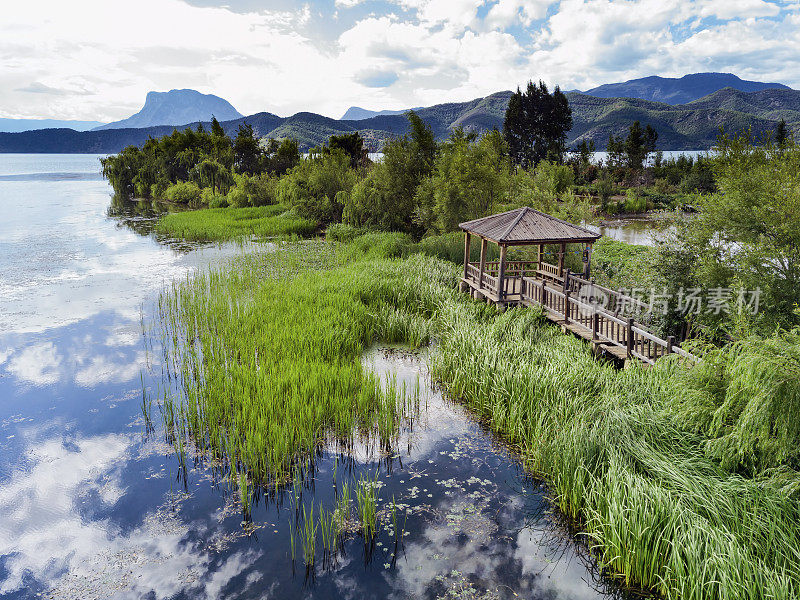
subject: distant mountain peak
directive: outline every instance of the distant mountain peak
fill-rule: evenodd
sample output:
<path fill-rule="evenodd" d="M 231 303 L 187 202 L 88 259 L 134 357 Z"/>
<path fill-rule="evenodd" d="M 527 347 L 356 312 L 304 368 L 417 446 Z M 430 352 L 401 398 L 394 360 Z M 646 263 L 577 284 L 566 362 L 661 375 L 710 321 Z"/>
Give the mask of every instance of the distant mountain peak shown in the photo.
<path fill-rule="evenodd" d="M 139 112 L 125 119 L 104 125 L 95 129 L 142 128 L 163 125 L 177 126 L 200 121 L 208 121 L 214 116 L 220 121 L 226 121 L 243 117 L 229 102 L 213 94 L 203 94 L 193 89 L 173 89 L 167 92 L 151 91 L 147 93 L 144 106 Z"/>
<path fill-rule="evenodd" d="M 375 111 L 355 106 L 351 106 L 339 120 L 362 120 L 378 116 L 382 116 L 401 115 L 411 110 L 417 111 L 424 107 L 417 107 L 408 109 L 394 110 L 387 110 Z"/>
<path fill-rule="evenodd" d="M 778 83 L 766 83 L 744 80 L 731 73 L 708 72 L 688 74 L 678 78 L 651 76 L 630 80 L 623 82 L 602 85 L 581 93 L 588 95 L 605 98 L 623 97 L 636 98 L 675 105 L 689 103 L 727 87 L 743 92 L 752 92 L 775 88 L 782 89 L 792 89 L 785 85 Z"/>

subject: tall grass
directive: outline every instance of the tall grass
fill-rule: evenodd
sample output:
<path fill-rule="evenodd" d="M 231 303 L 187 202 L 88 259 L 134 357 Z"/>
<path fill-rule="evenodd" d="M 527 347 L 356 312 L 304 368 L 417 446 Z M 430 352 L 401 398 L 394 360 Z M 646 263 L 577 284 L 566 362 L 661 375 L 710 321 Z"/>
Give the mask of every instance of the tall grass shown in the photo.
<path fill-rule="evenodd" d="M 649 369 L 636 366 L 621 371 L 595 360 L 587 345 L 547 324 L 536 310 L 514 309 L 501 314 L 456 292 L 458 267 L 418 254 L 402 259 L 409 249 L 403 239 L 390 235 L 370 246 L 361 235 L 332 254 L 323 243 L 296 245 L 269 256 L 253 255 L 231 270 L 211 272 L 177 285 L 162 296 L 161 319 L 171 379 L 181 382 L 176 399 L 162 402 L 165 425 L 183 453 L 187 446 L 214 457 L 230 471 L 246 471 L 253 485 L 288 482 L 293 464 L 309 458 L 321 444 L 335 442 L 347 449 L 357 435 L 372 435 L 386 442 L 410 404 L 396 386 L 383 384 L 362 370 L 358 358 L 367 346 L 382 339 L 417 344 L 436 339 L 430 357 L 430 371 L 452 395 L 477 413 L 496 433 L 519 448 L 529 469 L 547 481 L 556 505 L 582 528 L 608 572 L 627 584 L 641 586 L 670 599 L 774 599 L 800 596 L 800 479 L 795 471 L 799 431 L 796 422 L 798 342 L 787 350 L 782 343 L 757 340 L 721 351 L 693 370 L 668 359 Z M 365 540 L 373 534 L 370 487 L 363 481 L 355 486 L 356 503 Z M 349 487 L 345 507 L 335 512 L 349 514 Z M 335 537 L 331 528 L 324 535 L 328 545 Z"/>
<path fill-rule="evenodd" d="M 462 302 L 446 302 L 439 315 L 442 330 L 432 358 L 432 372 L 452 394 L 483 416 L 492 429 L 520 448 L 529 468 L 545 478 L 561 511 L 580 524 L 598 550 L 601 564 L 627 584 L 642 586 L 668 598 L 789 598 L 800 594 L 800 507 L 789 483 L 800 480 L 784 463 L 780 473 L 765 471 L 750 479 L 729 471 L 705 451 L 708 440 L 673 417 L 674 401 L 683 396 L 684 406 L 692 401 L 687 381 L 691 379 L 682 366 L 665 360 L 655 368 L 632 367 L 621 371 L 596 361 L 584 343 L 542 323 L 532 311 L 512 310 L 491 320 Z"/>
<path fill-rule="evenodd" d="M 366 347 L 381 339 L 418 345 L 429 341 L 432 307 L 422 294 L 429 281 L 446 280 L 451 287 L 455 280 L 450 269 L 427 259 L 424 268 L 407 269 L 404 262 L 389 259 L 341 265 L 337 256 L 317 249 L 326 247 L 321 243 L 291 245 L 270 254 L 252 254 L 231 270 L 213 270 L 174 285 L 159 298 L 162 345 L 169 351 L 165 379 L 179 382 L 175 395 L 165 399 L 162 409 L 166 431 L 171 439 L 190 440 L 197 452 L 211 457 L 232 472 L 245 469 L 253 481 L 263 485 L 288 481 L 294 464 L 323 444 L 337 444 L 348 449 L 355 435 L 376 436 L 384 447 L 390 447 L 399 422 L 418 405 L 418 391 L 382 385 L 380 380 L 363 369 L 359 359 Z"/>
<path fill-rule="evenodd" d="M 155 229 L 159 234 L 191 241 L 214 241 L 219 242 L 255 236 L 261 238 L 292 236 L 304 237 L 312 234 L 317 228 L 316 223 L 285 212 L 286 208 L 279 205 L 272 206 L 237 208 L 214 208 L 165 214 L 157 223 Z"/>

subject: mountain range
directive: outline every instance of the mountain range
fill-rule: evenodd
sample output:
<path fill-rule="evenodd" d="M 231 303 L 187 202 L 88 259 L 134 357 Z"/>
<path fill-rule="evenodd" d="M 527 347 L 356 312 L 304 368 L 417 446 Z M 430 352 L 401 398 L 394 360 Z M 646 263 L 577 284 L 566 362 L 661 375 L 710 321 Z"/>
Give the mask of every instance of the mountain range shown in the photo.
<path fill-rule="evenodd" d="M 730 88 L 744 92 L 753 92 L 771 88 L 790 89 L 787 85 L 776 83 L 766 83 L 743 80 L 731 73 L 697 73 L 686 75 L 680 78 L 666 78 L 658 76 L 652 76 L 616 83 L 602 85 L 580 93 L 587 95 L 605 98 L 636 98 L 675 105 L 691 102 L 725 88 Z"/>
<path fill-rule="evenodd" d="M 658 148 L 673 150 L 698 150 L 710 148 L 715 142 L 721 128 L 730 134 L 749 128 L 758 134 L 774 130 L 779 120 L 783 118 L 793 130 L 800 133 L 800 92 L 782 86 L 749 91 L 726 87 L 688 102 L 677 104 L 630 97 L 600 97 L 577 92 L 566 93 L 573 111 L 573 127 L 567 140 L 570 146 L 582 140 L 593 140 L 598 150 L 605 148 L 609 135 L 624 135 L 634 120 L 653 126 L 659 134 Z M 376 114 L 360 119 L 335 119 L 304 111 L 286 118 L 262 111 L 253 115 L 225 120 L 217 115 L 227 133 L 234 136 L 240 124 L 247 122 L 260 137 L 295 138 L 304 150 L 324 143 L 334 134 L 360 132 L 371 150 L 378 150 L 387 138 L 406 133 L 409 125 L 403 114 Z M 69 129 L 55 129 L 17 133 L 0 133 L 0 152 L 114 153 L 131 144 L 141 145 L 150 136 L 156 137 L 171 133 L 174 125 L 160 125 L 152 127 L 127 127 L 80 132 Z M 480 132 L 502 127 L 505 110 L 512 92 L 504 91 L 466 102 L 441 104 L 418 109 L 417 113 L 429 124 L 438 139 L 445 139 L 454 128 L 461 126 L 470 131 Z M 688 81 L 695 89 L 694 94 L 700 93 L 696 79 L 684 77 L 679 80 L 660 78 L 645 78 L 637 83 L 640 93 L 654 94 L 653 88 L 646 88 L 642 81 L 649 80 L 664 93 L 664 81 Z M 179 127 L 197 127 L 198 120 L 184 122 Z M 735 78 L 742 87 L 755 84 Z M 147 102 L 142 112 L 151 116 L 159 111 L 146 112 Z M 731 79 L 713 77 L 718 83 Z M 157 108 L 157 95 L 151 105 Z"/>
<path fill-rule="evenodd" d="M 370 110 L 355 106 L 351 106 L 339 120 L 360 120 L 370 118 L 375 116 L 398 115 L 404 114 L 410 110 L 418 111 L 423 107 L 416 107 L 411 109 L 393 110 L 382 110 L 378 111 Z"/>
<path fill-rule="evenodd" d="M 103 123 L 96 121 L 64 120 L 48 119 L 24 119 L 0 118 L 0 132 L 18 132 L 35 130 L 39 129 L 70 128 L 79 131 L 87 131 L 102 125 Z"/>

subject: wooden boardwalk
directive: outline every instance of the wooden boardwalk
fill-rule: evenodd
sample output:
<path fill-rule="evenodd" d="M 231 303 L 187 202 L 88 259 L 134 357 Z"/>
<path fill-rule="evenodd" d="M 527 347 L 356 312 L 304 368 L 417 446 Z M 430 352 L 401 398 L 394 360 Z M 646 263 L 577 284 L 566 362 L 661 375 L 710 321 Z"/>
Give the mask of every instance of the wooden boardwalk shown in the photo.
<path fill-rule="evenodd" d="M 652 308 L 639 300 L 602 286 L 566 271 L 561 277 L 557 266 L 546 263 L 532 262 L 506 262 L 502 290 L 498 288 L 498 262 L 485 262 L 482 274 L 478 263 L 468 263 L 461 287 L 475 298 L 481 298 L 501 306 L 542 306 L 548 319 L 561 326 L 563 330 L 591 342 L 596 352 L 608 354 L 622 361 L 635 359 L 651 366 L 660 357 L 673 353 L 696 362 L 696 357 L 681 348 L 672 336 L 662 339 L 649 331 L 630 314 L 647 314 Z"/>

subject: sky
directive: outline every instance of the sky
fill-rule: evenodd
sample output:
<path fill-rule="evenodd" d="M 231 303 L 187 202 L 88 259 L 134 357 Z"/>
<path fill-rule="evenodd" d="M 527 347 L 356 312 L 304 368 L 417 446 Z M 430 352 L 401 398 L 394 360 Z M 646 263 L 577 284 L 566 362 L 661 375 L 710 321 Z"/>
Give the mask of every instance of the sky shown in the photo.
<path fill-rule="evenodd" d="M 743 78 L 800 86 L 800 0 L 363 0 L 316 0 L 305 2 L 265 0 L 6 0 L 0 14 L 0 117 L 72 119 L 110 121 L 130 116 L 142 107 L 147 92 L 187 87 L 226 98 L 244 115 L 265 111 L 284 116 L 307 110 L 338 118 L 352 105 L 372 109 L 397 109 L 473 99 L 540 79 L 568 91 L 655 74 L 673 77 L 695 72 L 731 72 Z"/>

